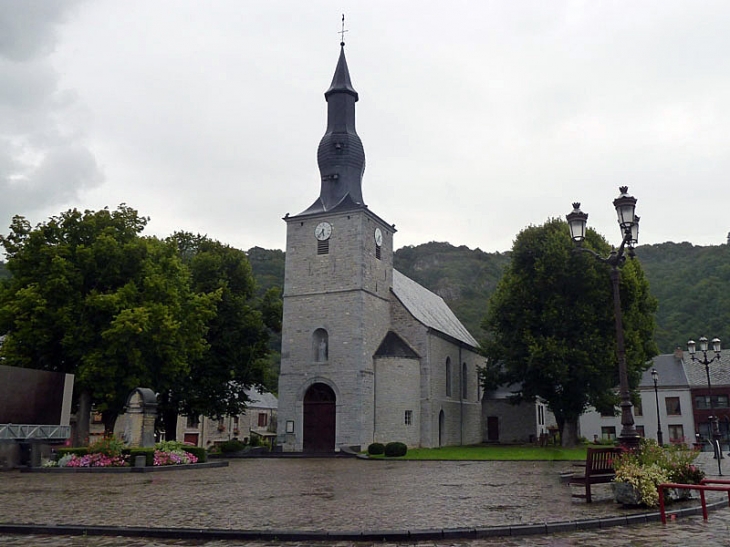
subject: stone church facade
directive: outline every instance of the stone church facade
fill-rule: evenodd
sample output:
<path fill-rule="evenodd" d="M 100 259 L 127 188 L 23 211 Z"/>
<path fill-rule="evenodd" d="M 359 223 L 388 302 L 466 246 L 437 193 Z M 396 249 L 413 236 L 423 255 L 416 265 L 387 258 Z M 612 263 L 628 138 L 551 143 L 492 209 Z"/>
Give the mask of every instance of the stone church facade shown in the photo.
<path fill-rule="evenodd" d="M 392 268 L 395 228 L 368 208 L 361 195 L 365 161 L 364 149 L 355 129 L 355 105 L 359 97 L 352 84 L 342 45 L 332 84 L 325 94 L 328 112 L 326 133 L 320 142 L 317 155 L 321 178 L 320 196 L 301 214 L 285 217 L 287 233 L 281 367 L 279 383 L 278 442 L 285 451 L 331 452 L 344 447 L 364 448 L 372 442 L 402 441 L 411 447 L 428 447 L 479 443 L 483 437 L 477 368 L 484 362 L 477 352 L 477 343 L 441 298 Z"/>

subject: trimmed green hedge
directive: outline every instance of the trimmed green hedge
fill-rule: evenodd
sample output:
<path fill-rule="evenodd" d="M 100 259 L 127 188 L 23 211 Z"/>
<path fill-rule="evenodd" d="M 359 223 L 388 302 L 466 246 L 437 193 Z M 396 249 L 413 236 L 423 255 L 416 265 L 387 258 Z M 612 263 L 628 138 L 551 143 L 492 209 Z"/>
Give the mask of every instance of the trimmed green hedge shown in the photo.
<path fill-rule="evenodd" d="M 367 451 L 369 455 L 380 455 L 384 454 L 385 449 L 385 445 L 381 443 L 376 442 L 369 445 Z"/>
<path fill-rule="evenodd" d="M 185 451 L 197 457 L 198 459 L 198 463 L 202 463 L 207 462 L 208 457 L 208 453 L 206 449 L 202 447 L 200 447 L 189 445 L 185 445 L 181 448 Z"/>
<path fill-rule="evenodd" d="M 243 450 L 246 446 L 244 443 L 238 440 L 229 440 L 219 444 L 218 447 L 221 453 L 225 454 L 238 452 Z"/>
<path fill-rule="evenodd" d="M 407 451 L 407 445 L 401 442 L 390 442 L 385 445 L 384 451 L 385 457 L 401 457 L 406 455 Z"/>

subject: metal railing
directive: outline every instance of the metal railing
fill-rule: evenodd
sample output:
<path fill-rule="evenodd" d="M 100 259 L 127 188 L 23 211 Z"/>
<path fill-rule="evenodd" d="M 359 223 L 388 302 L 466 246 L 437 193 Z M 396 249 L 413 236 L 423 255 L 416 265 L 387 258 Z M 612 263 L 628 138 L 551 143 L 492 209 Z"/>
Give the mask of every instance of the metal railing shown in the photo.
<path fill-rule="evenodd" d="M 21 441 L 30 440 L 64 440 L 69 438 L 71 434 L 71 426 L 53 425 L 15 424 L 0 424 L 0 440 L 17 440 Z"/>

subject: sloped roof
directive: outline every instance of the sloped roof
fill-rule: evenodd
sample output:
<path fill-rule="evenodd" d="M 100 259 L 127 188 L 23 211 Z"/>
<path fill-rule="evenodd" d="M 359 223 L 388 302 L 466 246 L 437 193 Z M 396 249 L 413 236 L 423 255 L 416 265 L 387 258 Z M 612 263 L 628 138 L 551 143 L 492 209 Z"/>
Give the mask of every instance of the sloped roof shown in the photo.
<path fill-rule="evenodd" d="M 730 386 L 730 350 L 723 350 L 719 361 L 715 360 L 709 365 L 710 379 L 712 386 Z M 707 377 L 705 365 L 701 362 L 692 360 L 688 353 L 685 353 L 684 366 L 689 382 L 690 387 L 697 388 L 703 388 L 707 387 Z M 708 351 L 707 359 L 715 358 L 715 352 Z M 703 353 L 697 350 L 696 357 L 699 359 L 704 359 Z"/>
<path fill-rule="evenodd" d="M 384 338 L 379 347 L 375 352 L 374 357 L 394 357 L 414 359 L 420 358 L 419 357 L 418 353 L 412 348 L 396 333 L 392 331 L 389 331 Z"/>
<path fill-rule="evenodd" d="M 654 367 L 657 370 L 658 376 L 657 386 L 661 388 L 675 387 L 673 388 L 681 387 L 688 388 L 689 382 L 682 359 L 673 353 L 659 355 L 653 358 L 651 365 L 648 369 L 643 372 L 639 387 L 642 388 L 653 388 L 654 384 L 651 372 Z"/>
<path fill-rule="evenodd" d="M 392 290 L 395 296 L 414 317 L 425 326 L 440 332 L 473 347 L 477 347 L 478 343 L 458 319 L 442 298 L 394 269 Z"/>
<path fill-rule="evenodd" d="M 274 409 L 278 409 L 278 399 L 271 392 L 262 392 L 255 388 L 245 389 L 245 393 L 249 400 L 248 407 L 253 408 Z"/>

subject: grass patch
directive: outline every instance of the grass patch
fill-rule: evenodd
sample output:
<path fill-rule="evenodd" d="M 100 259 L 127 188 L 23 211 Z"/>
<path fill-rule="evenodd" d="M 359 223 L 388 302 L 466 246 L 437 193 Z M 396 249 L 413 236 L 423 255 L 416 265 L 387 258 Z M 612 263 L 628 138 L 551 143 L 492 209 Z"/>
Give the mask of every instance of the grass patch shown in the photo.
<path fill-rule="evenodd" d="M 587 450 L 585 446 L 572 449 L 567 449 L 559 447 L 541 447 L 526 445 L 478 445 L 476 446 L 458 446 L 429 449 L 425 448 L 410 448 L 405 456 L 396 459 L 411 460 L 492 461 L 585 461 Z"/>

